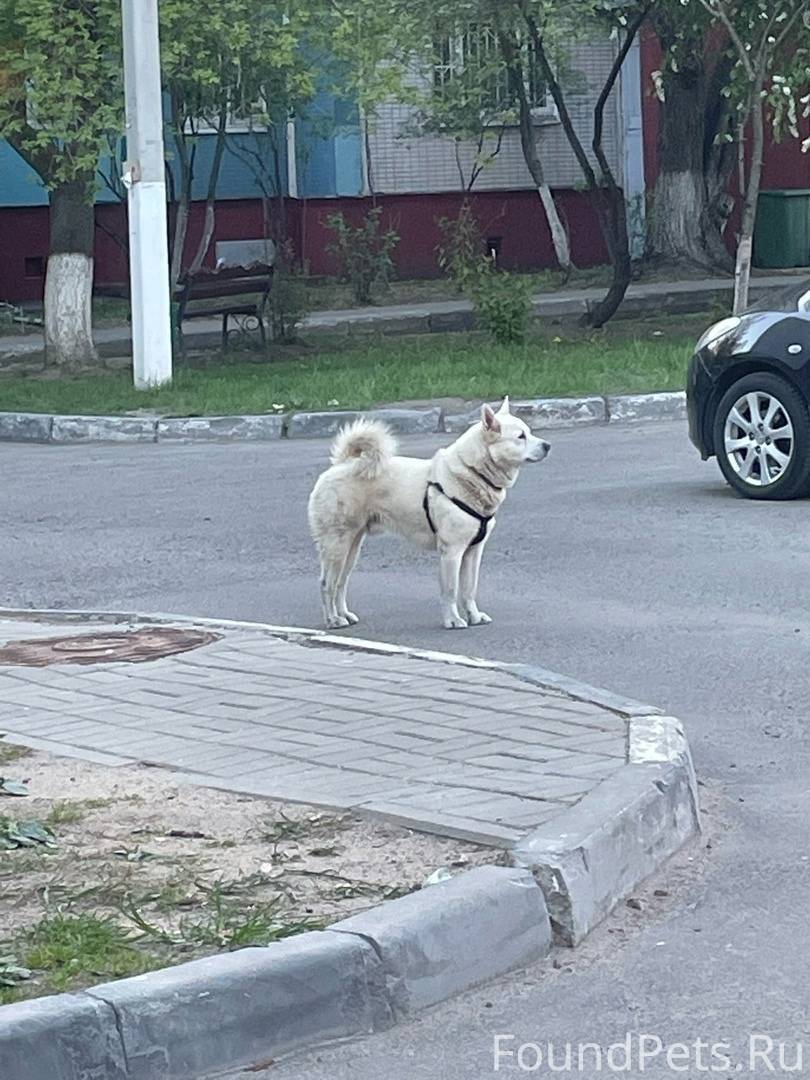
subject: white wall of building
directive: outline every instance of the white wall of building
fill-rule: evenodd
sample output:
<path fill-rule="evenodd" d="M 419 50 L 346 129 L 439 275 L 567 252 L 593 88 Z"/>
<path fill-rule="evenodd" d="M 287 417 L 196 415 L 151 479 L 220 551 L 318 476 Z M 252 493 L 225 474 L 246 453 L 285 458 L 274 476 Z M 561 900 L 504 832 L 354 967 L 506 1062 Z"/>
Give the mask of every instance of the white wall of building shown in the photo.
<path fill-rule="evenodd" d="M 407 104 L 391 103 L 380 107 L 370 126 L 370 158 L 375 192 L 382 194 L 427 193 L 461 190 L 454 139 L 406 134 L 414 121 L 415 110 Z M 572 50 L 569 62 L 583 87 L 583 94 L 569 96 L 569 110 L 582 143 L 590 150 L 593 106 L 616 53 L 616 42 L 609 40 L 578 45 Z M 536 126 L 537 140 L 549 184 L 553 187 L 571 188 L 582 185 L 582 173 L 571 150 L 559 120 L 541 117 Z M 506 190 L 533 187 L 524 161 L 517 128 L 508 128 L 500 152 L 493 162 L 486 166 L 473 190 Z M 625 167 L 620 130 L 620 93 L 616 89 L 606 107 L 604 141 L 609 161 L 621 183 Z M 460 148 L 465 175 L 469 176 L 470 166 L 475 156 L 475 148 L 471 145 Z"/>

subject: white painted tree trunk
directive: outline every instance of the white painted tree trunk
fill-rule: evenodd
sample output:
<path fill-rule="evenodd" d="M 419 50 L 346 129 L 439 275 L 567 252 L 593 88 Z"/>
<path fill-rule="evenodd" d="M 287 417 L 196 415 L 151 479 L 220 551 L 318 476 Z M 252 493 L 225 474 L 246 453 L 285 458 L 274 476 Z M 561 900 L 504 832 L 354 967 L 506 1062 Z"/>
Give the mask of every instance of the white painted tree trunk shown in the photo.
<path fill-rule="evenodd" d="M 701 226 L 706 199 L 702 173 L 691 170 L 676 171 L 661 172 L 655 184 L 649 241 L 650 254 L 670 260 L 683 260 L 704 263 L 707 258 L 702 239 Z"/>
<path fill-rule="evenodd" d="M 749 291 L 752 261 L 752 236 L 745 236 L 740 239 L 736 253 L 733 310 L 734 315 L 742 314 L 749 305 Z"/>
<path fill-rule="evenodd" d="M 56 253 L 49 256 L 46 274 L 44 300 L 44 318 L 46 357 L 48 363 L 62 367 L 79 367 L 96 362 L 98 358 L 92 337 L 92 305 L 93 259 L 83 254 L 71 253 Z"/>
<path fill-rule="evenodd" d="M 549 185 L 545 183 L 537 186 L 538 194 L 544 209 L 551 234 L 555 254 L 558 264 L 566 277 L 570 276 L 572 268 L 569 239 L 553 198 Z"/>

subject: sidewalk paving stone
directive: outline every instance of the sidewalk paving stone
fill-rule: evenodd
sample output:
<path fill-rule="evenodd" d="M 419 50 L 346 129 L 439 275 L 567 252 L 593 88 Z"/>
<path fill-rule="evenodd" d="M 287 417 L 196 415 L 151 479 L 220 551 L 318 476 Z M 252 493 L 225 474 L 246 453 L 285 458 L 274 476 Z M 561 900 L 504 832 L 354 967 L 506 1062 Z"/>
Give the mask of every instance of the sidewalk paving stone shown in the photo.
<path fill-rule="evenodd" d="M 305 317 L 302 323 L 303 331 L 359 334 L 440 332 L 472 329 L 474 323 L 471 304 L 466 299 L 398 305 L 382 305 L 366 308 L 315 311 Z M 651 311 L 683 312 L 704 310 L 714 302 L 730 299 L 734 280 L 729 276 L 677 281 L 642 281 L 630 285 L 621 313 L 630 315 Z M 604 295 L 605 287 L 590 287 L 538 294 L 533 299 L 533 314 L 537 317 L 555 318 L 582 315 L 588 306 Z M 203 438 L 218 437 L 220 433 L 210 431 L 211 425 L 226 424 L 234 418 L 181 419 L 161 422 L 162 437 Z M 0 357 L 15 358 L 43 353 L 44 345 L 42 332 L 37 329 L 18 334 L 0 336 Z M 131 348 L 131 328 L 127 325 L 97 328 L 93 336 L 102 355 L 120 355 Z M 755 273 L 751 282 L 752 300 L 789 286 L 806 278 L 806 274 L 799 270 L 795 273 Z M 192 345 L 218 343 L 221 337 L 221 326 L 218 319 L 198 321 L 190 337 Z M 5 422 L 18 438 L 27 437 L 42 441 L 49 433 L 40 429 L 26 416 L 19 418 L 10 413 Z M 282 417 L 267 417 L 268 422 L 281 424 Z M 143 437 L 151 438 L 148 429 Z"/>
<path fill-rule="evenodd" d="M 532 686 L 507 670 L 483 666 L 460 667 L 432 659 L 382 654 L 276 636 L 259 629 L 223 629 L 218 640 L 183 654 L 138 664 L 112 662 L 39 668 L 0 667 L 0 728 L 13 740 L 69 746 L 75 755 L 139 761 L 180 771 L 196 782 L 305 803 L 368 810 L 419 828 L 501 844 L 516 842 L 527 830 L 547 823 L 624 766 L 627 760 L 627 718 L 551 689 Z M 0 641 L 98 632 L 98 623 L 79 625 L 0 619 Z"/>

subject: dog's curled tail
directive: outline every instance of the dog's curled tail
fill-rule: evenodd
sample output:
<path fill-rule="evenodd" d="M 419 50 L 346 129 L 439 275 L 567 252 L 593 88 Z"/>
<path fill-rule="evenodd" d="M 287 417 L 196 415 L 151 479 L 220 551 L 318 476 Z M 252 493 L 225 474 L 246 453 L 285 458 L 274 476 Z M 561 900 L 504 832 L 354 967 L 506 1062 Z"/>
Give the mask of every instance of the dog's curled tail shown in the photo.
<path fill-rule="evenodd" d="M 379 421 L 372 421 L 361 418 L 340 430 L 332 445 L 330 459 L 333 465 L 352 463 L 354 474 L 365 479 L 372 479 L 379 475 L 389 459 L 396 453 L 397 448 L 396 441 L 387 427 Z"/>

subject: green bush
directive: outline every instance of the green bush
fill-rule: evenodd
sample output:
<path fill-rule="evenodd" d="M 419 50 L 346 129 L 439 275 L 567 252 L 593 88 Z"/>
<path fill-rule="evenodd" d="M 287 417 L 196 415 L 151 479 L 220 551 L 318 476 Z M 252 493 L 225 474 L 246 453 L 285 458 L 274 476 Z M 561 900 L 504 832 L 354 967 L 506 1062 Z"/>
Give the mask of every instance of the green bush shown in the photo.
<path fill-rule="evenodd" d="M 439 266 L 451 279 L 460 293 L 468 294 L 472 284 L 480 272 L 480 264 L 484 251 L 484 239 L 472 210 L 471 204 L 465 199 L 455 219 L 441 218 L 438 223 L 444 242 L 436 249 Z"/>
<path fill-rule="evenodd" d="M 373 290 L 375 286 L 387 286 L 394 268 L 391 256 L 399 241 L 399 234 L 391 228 L 382 231 L 382 207 L 375 207 L 367 212 L 359 226 L 350 226 L 341 212 L 328 215 L 326 219 L 327 228 L 332 232 L 334 239 L 326 248 L 337 257 L 341 278 L 350 284 L 355 301 L 362 306 L 373 303 Z"/>
<path fill-rule="evenodd" d="M 438 222 L 445 241 L 437 250 L 439 265 L 451 277 L 459 291 L 472 301 L 480 323 L 498 344 L 514 344 L 524 341 L 530 308 L 530 287 L 527 279 L 498 270 L 492 258 L 484 252 L 484 241 L 469 202 L 465 200 L 456 219 L 443 218 Z"/>
<path fill-rule="evenodd" d="M 296 263 L 291 243 L 287 241 L 281 248 L 275 264 L 272 286 L 268 300 L 268 312 L 270 319 L 273 340 L 283 343 L 291 343 L 297 340 L 299 327 L 304 317 L 311 308 L 311 298 L 303 272 Z"/>
<path fill-rule="evenodd" d="M 496 343 L 506 345 L 524 342 L 531 303 L 529 282 L 520 276 L 497 270 L 489 258 L 482 255 L 479 273 L 472 281 L 470 295 L 480 322 Z"/>

